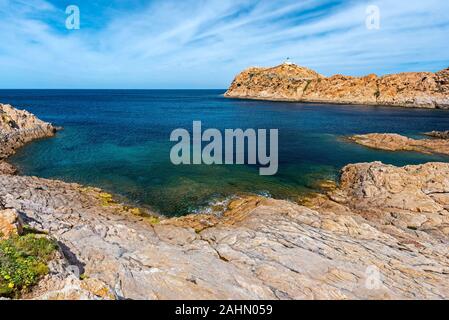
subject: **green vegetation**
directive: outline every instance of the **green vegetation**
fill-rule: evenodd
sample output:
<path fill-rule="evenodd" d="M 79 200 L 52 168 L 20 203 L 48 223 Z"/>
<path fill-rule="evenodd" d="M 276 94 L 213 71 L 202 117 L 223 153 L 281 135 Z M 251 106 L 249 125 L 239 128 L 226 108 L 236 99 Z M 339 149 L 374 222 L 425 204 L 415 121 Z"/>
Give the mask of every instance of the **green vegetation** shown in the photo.
<path fill-rule="evenodd" d="M 381 94 L 379 89 L 377 89 L 377 90 L 374 94 L 374 95 L 376 98 L 377 100 L 379 98 Z"/>
<path fill-rule="evenodd" d="M 139 208 L 128 207 L 124 207 L 125 211 L 127 211 L 132 214 L 143 218 L 151 224 L 155 225 L 156 224 L 160 223 L 160 218 L 156 216 L 149 214 L 143 210 Z"/>
<path fill-rule="evenodd" d="M 49 270 L 47 265 L 53 256 L 57 246 L 55 242 L 43 236 L 34 234 L 27 234 L 23 236 L 18 236 L 5 240 L 0 240 L 0 297 L 4 297 L 15 298 L 19 296 L 31 286 L 35 285 L 41 277 L 47 274 Z"/>
<path fill-rule="evenodd" d="M 305 93 L 310 85 L 312 81 L 311 80 L 307 80 L 306 86 L 304 87 L 303 92 Z"/>

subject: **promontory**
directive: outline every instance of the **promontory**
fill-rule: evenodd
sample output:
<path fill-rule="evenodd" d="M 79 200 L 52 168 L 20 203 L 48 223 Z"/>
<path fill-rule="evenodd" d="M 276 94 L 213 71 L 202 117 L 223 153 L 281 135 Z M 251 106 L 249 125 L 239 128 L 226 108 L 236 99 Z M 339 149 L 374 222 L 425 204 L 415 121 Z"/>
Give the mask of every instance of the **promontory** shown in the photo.
<path fill-rule="evenodd" d="M 234 80 L 224 97 L 232 98 L 319 103 L 347 104 L 376 105 L 425 108 L 432 108 L 449 109 L 449 68 L 435 73 L 431 72 L 414 72 L 386 75 L 380 77 L 374 74 L 361 77 L 338 75 L 326 77 L 310 69 L 290 63 L 285 63 L 278 66 L 269 68 L 253 67 L 241 72 Z"/>

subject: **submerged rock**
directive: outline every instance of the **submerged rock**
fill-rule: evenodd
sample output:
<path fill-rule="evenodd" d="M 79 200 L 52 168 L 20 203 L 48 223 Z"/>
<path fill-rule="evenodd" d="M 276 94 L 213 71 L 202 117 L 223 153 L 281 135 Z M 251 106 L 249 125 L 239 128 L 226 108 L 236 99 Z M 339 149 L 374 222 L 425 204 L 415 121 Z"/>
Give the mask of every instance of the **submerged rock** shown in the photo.
<path fill-rule="evenodd" d="M 250 68 L 242 72 L 236 77 L 224 96 L 231 98 L 256 99 L 270 100 L 308 102 L 350 104 L 381 105 L 426 108 L 449 108 L 449 68 L 437 73 L 425 72 L 403 73 L 379 77 L 373 74 L 363 77 L 356 77 L 337 75 L 325 77 L 312 70 L 292 64 L 284 64 L 270 68 Z"/>

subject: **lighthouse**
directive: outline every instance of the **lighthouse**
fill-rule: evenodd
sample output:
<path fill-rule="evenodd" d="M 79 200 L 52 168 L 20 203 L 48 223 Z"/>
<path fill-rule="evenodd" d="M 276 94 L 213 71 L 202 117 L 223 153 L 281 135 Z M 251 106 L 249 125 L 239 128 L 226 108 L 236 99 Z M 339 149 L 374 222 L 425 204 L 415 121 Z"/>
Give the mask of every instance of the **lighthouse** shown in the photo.
<path fill-rule="evenodd" d="M 292 65 L 295 63 L 291 62 L 291 61 L 289 57 L 286 57 L 288 58 L 284 61 L 284 65 Z"/>

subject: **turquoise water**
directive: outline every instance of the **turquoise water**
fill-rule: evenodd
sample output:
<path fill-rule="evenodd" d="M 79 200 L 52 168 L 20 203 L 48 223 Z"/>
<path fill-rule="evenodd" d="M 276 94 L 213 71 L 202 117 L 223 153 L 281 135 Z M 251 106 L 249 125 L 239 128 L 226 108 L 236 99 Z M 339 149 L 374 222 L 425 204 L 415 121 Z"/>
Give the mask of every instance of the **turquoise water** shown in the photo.
<path fill-rule="evenodd" d="M 316 190 L 317 181 L 324 179 L 337 179 L 339 170 L 348 163 L 375 161 L 398 165 L 425 163 L 429 161 L 449 161 L 448 157 L 423 155 L 415 153 L 395 153 L 372 150 L 345 141 L 342 137 L 354 134 L 377 132 L 392 132 L 413 136 L 432 130 L 449 130 L 449 111 L 357 106 L 324 105 L 234 100 L 222 98 L 223 90 L 192 91 L 130 90 L 0 90 L 0 101 L 31 111 L 41 118 L 64 128 L 55 138 L 37 141 L 21 149 L 12 159 L 23 173 L 48 178 L 55 178 L 100 187 L 168 215 L 180 215 L 197 210 L 218 200 L 240 193 L 262 193 L 278 198 L 297 199 L 299 194 Z M 178 127 L 191 130 L 193 120 L 201 120 L 204 128 L 243 128 L 279 128 L 279 173 L 274 176 L 260 176 L 257 166 L 234 165 L 230 166 L 173 166 L 169 158 L 170 148 L 174 145 L 169 140 L 170 132 Z"/>

